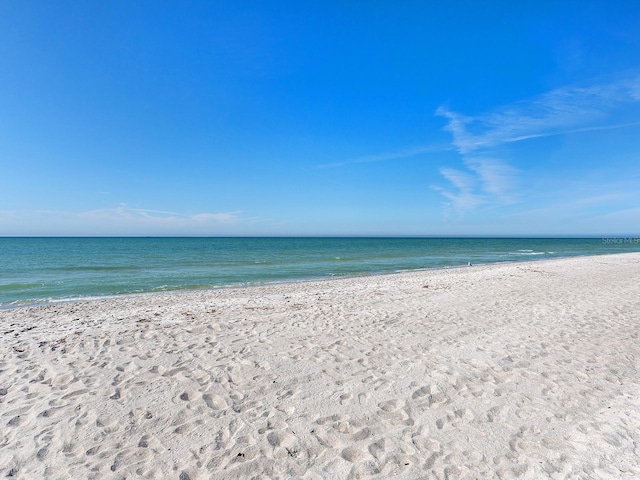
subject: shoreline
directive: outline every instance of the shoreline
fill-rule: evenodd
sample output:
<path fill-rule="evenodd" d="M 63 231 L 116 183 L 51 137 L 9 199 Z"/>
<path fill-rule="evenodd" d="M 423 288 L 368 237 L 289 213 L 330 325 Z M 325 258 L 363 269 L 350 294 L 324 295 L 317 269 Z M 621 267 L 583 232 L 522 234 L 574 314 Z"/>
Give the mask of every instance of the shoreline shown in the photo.
<path fill-rule="evenodd" d="M 467 265 L 463 264 L 447 266 L 427 267 L 418 267 L 410 269 L 393 270 L 358 274 L 315 277 L 267 282 L 255 282 L 251 284 L 244 283 L 238 284 L 225 284 L 217 286 L 210 285 L 198 288 L 173 289 L 128 293 L 97 295 L 82 297 L 58 298 L 47 300 L 40 300 L 28 301 L 18 304 L 14 302 L 0 305 L 0 312 L 25 308 L 44 307 L 61 304 L 107 300 L 114 300 L 129 297 L 175 294 L 186 294 L 207 291 L 214 291 L 232 289 L 247 289 L 265 287 L 272 285 L 286 285 L 302 283 L 343 280 L 419 272 L 442 271 L 470 268 L 485 267 L 495 265 L 504 265 L 562 260 L 566 259 L 590 257 L 607 257 L 613 255 L 625 255 L 634 254 L 640 252 L 620 252 L 608 254 L 587 254 L 535 259 L 517 260 L 509 260 Z"/>
<path fill-rule="evenodd" d="M 640 252 L 537 260 L 256 286 L 129 295 L 0 311 L 2 358 L 0 362 L 0 474 L 17 478 L 312 478 L 462 478 L 637 478 L 640 474 L 640 316 Z"/>

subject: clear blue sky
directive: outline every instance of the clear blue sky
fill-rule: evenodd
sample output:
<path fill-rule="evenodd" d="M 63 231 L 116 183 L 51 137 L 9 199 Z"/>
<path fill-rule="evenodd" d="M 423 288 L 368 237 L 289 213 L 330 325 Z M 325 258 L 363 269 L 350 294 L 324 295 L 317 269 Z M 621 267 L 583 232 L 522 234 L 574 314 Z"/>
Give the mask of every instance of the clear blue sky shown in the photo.
<path fill-rule="evenodd" d="M 640 233 L 640 1 L 607 1 L 274 2 L 259 1 L 0 1 L 0 235 L 636 235 Z"/>

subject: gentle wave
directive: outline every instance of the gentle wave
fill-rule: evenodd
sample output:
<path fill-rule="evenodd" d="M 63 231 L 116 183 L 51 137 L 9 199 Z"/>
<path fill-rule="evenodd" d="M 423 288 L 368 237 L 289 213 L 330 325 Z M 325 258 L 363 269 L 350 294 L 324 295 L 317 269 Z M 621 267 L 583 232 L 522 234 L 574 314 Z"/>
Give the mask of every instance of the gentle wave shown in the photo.
<path fill-rule="evenodd" d="M 276 282 L 286 282 L 432 268 L 448 268 L 473 264 L 479 264 L 635 251 L 640 251 L 640 243 L 620 243 L 604 242 L 600 239 L 450 238 L 5 238 L 0 239 L 0 307 L 49 302 L 59 299 L 90 298 L 115 295 L 178 290 L 258 285 Z"/>

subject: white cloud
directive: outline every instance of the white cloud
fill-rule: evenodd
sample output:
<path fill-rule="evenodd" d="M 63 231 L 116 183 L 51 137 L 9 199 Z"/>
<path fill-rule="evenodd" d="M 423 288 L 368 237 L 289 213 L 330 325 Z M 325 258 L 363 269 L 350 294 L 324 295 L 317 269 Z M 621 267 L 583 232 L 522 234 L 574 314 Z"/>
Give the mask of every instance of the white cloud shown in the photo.
<path fill-rule="evenodd" d="M 640 122 L 610 124 L 606 122 L 615 108 L 640 101 L 640 76 L 636 75 L 609 82 L 588 86 L 571 86 L 554 90 L 533 98 L 513 103 L 493 111 L 475 116 L 469 116 L 458 113 L 443 105 L 435 113 L 448 121 L 444 129 L 452 134 L 452 145 L 461 154 L 466 170 L 457 170 L 442 168 L 440 172 L 456 191 L 440 187 L 435 188 L 456 208 L 463 210 L 473 209 L 482 204 L 488 204 L 496 206 L 509 204 L 519 201 L 518 190 L 521 172 L 504 160 L 498 158 L 497 148 L 503 145 L 524 140 L 555 135 L 619 128 L 640 124 Z"/>
<path fill-rule="evenodd" d="M 241 212 L 200 213 L 192 215 L 169 211 L 149 209 L 131 208 L 123 203 L 114 208 L 98 209 L 81 212 L 47 211 L 0 211 L 0 232 L 11 235 L 170 235 L 187 233 L 194 234 L 232 234 L 230 228 L 241 227 L 246 224 L 255 223 L 256 217 L 244 218 L 240 216 Z M 32 225 L 25 231 L 26 225 Z"/>
<path fill-rule="evenodd" d="M 194 215 L 190 218 L 195 221 L 201 223 L 235 223 L 239 221 L 238 212 L 234 212 L 232 213 L 202 213 Z"/>
<path fill-rule="evenodd" d="M 445 168 L 440 169 L 441 175 L 451 184 L 450 189 L 432 185 L 432 189 L 437 191 L 448 200 L 446 216 L 448 217 L 450 208 L 461 214 L 473 210 L 482 205 L 504 205 L 514 203 L 517 199 L 516 187 L 518 183 L 518 171 L 500 160 L 493 158 L 474 157 L 465 160 L 464 163 L 468 170 Z"/>
<path fill-rule="evenodd" d="M 143 224 L 159 226 L 173 226 L 171 225 L 186 227 L 196 225 L 200 226 L 205 225 L 226 224 L 239 222 L 238 212 L 206 213 L 201 213 L 193 215 L 188 215 L 170 211 L 148 209 L 130 208 L 123 204 L 115 208 L 87 211 L 78 214 L 78 217 L 89 220 L 94 219 L 109 220 L 111 221 Z"/>
<path fill-rule="evenodd" d="M 444 117 L 449 121 L 445 129 L 452 133 L 454 145 L 462 155 L 478 150 L 490 148 L 506 143 L 570 132 L 577 127 L 586 128 L 592 130 L 623 127 L 629 124 L 611 125 L 589 125 L 594 122 L 606 118 L 609 112 L 622 104 L 640 102 L 640 76 L 632 76 L 621 80 L 586 87 L 570 86 L 554 90 L 533 98 L 513 103 L 491 112 L 472 117 L 453 112 L 447 106 L 442 106 L 436 110 L 436 114 Z"/>
<path fill-rule="evenodd" d="M 460 170 L 448 168 L 441 168 L 440 173 L 448 180 L 453 184 L 453 186 L 462 191 L 472 191 L 476 182 L 474 177 L 468 173 Z"/>
<path fill-rule="evenodd" d="M 492 158 L 474 157 L 465 160 L 465 164 L 471 170 L 477 174 L 481 183 L 483 191 L 497 199 L 502 203 L 511 203 L 515 201 L 516 196 L 514 191 L 519 179 L 517 179 L 519 172 L 514 168 L 499 159 Z"/>
<path fill-rule="evenodd" d="M 114 208 L 92 210 L 78 213 L 76 217 L 86 222 L 106 222 L 110 224 L 124 224 L 128 225 L 135 224 L 140 225 L 169 226 L 174 225 L 180 222 L 180 216 L 173 212 L 169 212 L 153 210 L 129 208 L 124 204 Z"/>
<path fill-rule="evenodd" d="M 384 153 L 375 155 L 371 155 L 359 157 L 349 160 L 316 165 L 315 168 L 319 169 L 336 168 L 343 167 L 348 165 L 364 163 L 372 163 L 409 158 L 424 154 L 451 150 L 451 146 L 434 144 L 432 145 L 428 145 L 404 149 L 393 152 Z"/>
<path fill-rule="evenodd" d="M 447 212 L 445 212 L 445 216 L 449 216 L 449 207 L 458 212 L 462 212 L 474 209 L 485 201 L 482 196 L 474 193 L 476 186 L 476 180 L 473 175 L 460 170 L 448 168 L 441 168 L 440 172 L 452 185 L 456 191 L 453 191 L 434 185 L 430 187 L 437 191 L 449 200 Z"/>

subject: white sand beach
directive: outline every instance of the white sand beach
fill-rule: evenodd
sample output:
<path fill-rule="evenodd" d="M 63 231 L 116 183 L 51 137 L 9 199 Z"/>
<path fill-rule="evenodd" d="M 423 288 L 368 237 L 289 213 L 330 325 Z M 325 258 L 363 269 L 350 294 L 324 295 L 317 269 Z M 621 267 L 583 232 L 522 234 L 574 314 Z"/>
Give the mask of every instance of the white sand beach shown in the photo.
<path fill-rule="evenodd" d="M 358 478 L 447 479 L 633 479 L 640 478 L 640 253 L 482 266 L 248 288 L 132 296 L 0 311 L 0 476 L 21 479 L 140 478 L 185 479 L 354 479 Z"/>

